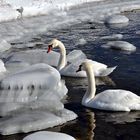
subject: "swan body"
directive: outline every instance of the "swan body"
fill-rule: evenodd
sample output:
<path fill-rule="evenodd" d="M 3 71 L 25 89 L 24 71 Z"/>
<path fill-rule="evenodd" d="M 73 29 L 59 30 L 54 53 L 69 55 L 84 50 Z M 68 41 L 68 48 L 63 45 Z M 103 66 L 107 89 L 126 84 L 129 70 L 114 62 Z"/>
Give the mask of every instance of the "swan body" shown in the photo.
<path fill-rule="evenodd" d="M 30 135 L 26 136 L 23 140 L 57 140 L 55 139 L 60 140 L 77 140 L 71 136 L 64 133 L 53 132 L 47 131 L 38 131 L 40 132 L 36 132 Z"/>
<path fill-rule="evenodd" d="M 53 48 L 57 48 L 57 46 L 60 50 L 60 56 L 57 68 L 63 76 L 80 77 L 87 77 L 86 73 L 85 71 L 81 71 L 77 73 L 76 74 L 76 70 L 77 70 L 79 65 L 86 59 L 86 57 L 80 58 L 80 57 L 76 60 L 75 58 L 68 66 L 67 63 L 66 54 L 66 50 L 64 44 L 60 41 L 56 39 L 54 39 L 49 43 L 48 48 L 48 52 L 47 50 L 48 54 Z M 108 68 L 107 65 L 94 61 L 91 62 L 95 65 L 95 69 L 94 72 L 95 76 L 106 76 L 110 74 L 116 67 L 114 67 Z"/>
<path fill-rule="evenodd" d="M 133 93 L 129 91 L 125 90 L 118 89 L 116 90 L 106 90 L 100 93 L 95 96 L 96 89 L 94 73 L 93 72 L 94 66 L 92 62 L 92 61 L 87 59 L 86 61 L 81 64 L 78 71 L 82 69 L 86 71 L 88 79 L 88 88 L 82 100 L 82 105 L 92 108 L 103 110 L 114 111 L 127 111 L 136 110 L 140 110 L 140 97 Z"/>

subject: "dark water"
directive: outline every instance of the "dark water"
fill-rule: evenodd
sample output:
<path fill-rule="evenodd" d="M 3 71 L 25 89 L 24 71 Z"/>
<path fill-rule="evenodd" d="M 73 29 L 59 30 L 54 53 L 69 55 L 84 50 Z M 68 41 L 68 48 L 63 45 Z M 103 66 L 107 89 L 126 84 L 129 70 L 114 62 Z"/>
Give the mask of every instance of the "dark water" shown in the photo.
<path fill-rule="evenodd" d="M 138 95 L 140 95 L 140 41 L 140 35 L 136 35 L 136 31 L 140 30 L 140 12 L 131 12 L 129 13 L 125 13 L 130 20 L 129 25 L 121 28 L 113 27 L 115 28 L 109 27 L 103 24 L 98 24 L 90 22 L 84 22 L 69 27 L 64 29 L 58 30 L 49 31 L 48 33 L 41 35 L 41 39 L 38 40 L 48 43 L 52 38 L 57 38 L 64 42 L 68 52 L 74 49 L 81 49 L 89 58 L 106 64 L 110 66 L 118 66 L 116 70 L 109 76 L 111 78 L 106 78 L 96 79 L 102 81 L 103 85 L 97 85 L 97 93 L 110 88 L 119 88 L 131 91 Z M 67 102 L 65 105 L 65 107 L 77 113 L 79 117 L 75 120 L 67 123 L 61 126 L 56 127 L 45 130 L 49 130 L 63 132 L 69 134 L 73 136 L 79 140 L 135 140 L 140 140 L 140 112 L 124 112 L 126 113 L 119 112 L 115 113 L 111 112 L 98 111 L 98 110 L 86 108 L 81 105 L 81 101 L 87 87 L 87 79 L 71 78 L 65 78 L 68 89 L 69 89 Z M 130 54 L 128 53 L 112 50 L 105 49 L 100 47 L 103 44 L 107 42 L 100 37 L 107 35 L 115 34 L 117 33 L 125 35 L 122 40 L 127 41 L 135 45 L 137 48 L 136 52 Z M 1 136 L 1 140 L 21 140 L 26 134 L 15 134 L 17 135 L 5 136 Z M 87 42 L 86 44 L 82 45 L 75 45 L 80 38 L 84 38 Z M 31 40 L 36 42 L 36 39 Z"/>

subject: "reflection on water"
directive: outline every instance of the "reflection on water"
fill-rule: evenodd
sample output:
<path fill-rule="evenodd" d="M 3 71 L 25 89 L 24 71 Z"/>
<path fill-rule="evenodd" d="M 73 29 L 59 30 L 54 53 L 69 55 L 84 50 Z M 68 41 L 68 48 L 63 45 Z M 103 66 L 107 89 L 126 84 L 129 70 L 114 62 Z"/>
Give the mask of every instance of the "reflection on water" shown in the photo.
<path fill-rule="evenodd" d="M 65 78 L 66 82 L 67 85 L 72 87 L 76 89 L 77 87 L 78 89 L 81 88 L 86 89 L 88 85 L 87 78 L 75 78 L 65 77 L 64 80 Z M 115 87 L 116 84 L 115 83 L 109 76 L 105 76 L 107 77 L 96 77 L 95 80 L 96 82 L 96 86 L 104 85 L 113 86 Z"/>
<path fill-rule="evenodd" d="M 107 122 L 113 122 L 115 124 L 122 124 L 131 123 L 137 121 L 138 118 L 139 120 L 140 116 L 140 111 L 136 111 L 132 112 L 116 112 L 118 113 L 114 112 L 110 113 L 112 112 L 107 113 L 109 112 L 103 113 L 104 112 L 97 113 L 98 117 L 103 120 Z"/>

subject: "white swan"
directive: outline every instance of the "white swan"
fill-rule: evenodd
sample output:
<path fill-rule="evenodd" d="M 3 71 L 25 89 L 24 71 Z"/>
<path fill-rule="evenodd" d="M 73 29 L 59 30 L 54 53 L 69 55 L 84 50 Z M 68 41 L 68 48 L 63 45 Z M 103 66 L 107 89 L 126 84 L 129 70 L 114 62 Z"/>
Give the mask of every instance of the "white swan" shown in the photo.
<path fill-rule="evenodd" d="M 23 140 L 57 140 L 55 139 L 60 140 L 76 140 L 76 139 L 69 135 L 64 133 L 53 132 L 47 131 L 38 131 L 40 132 L 36 132 L 25 137 Z"/>
<path fill-rule="evenodd" d="M 78 70 L 76 71 L 84 70 L 86 71 L 88 79 L 88 88 L 82 100 L 82 105 L 92 108 L 101 109 L 101 110 L 118 111 L 127 111 L 136 110 L 140 110 L 140 97 L 133 93 L 129 91 L 119 89 L 115 90 L 106 90 L 95 96 L 96 88 L 95 81 L 95 77 L 93 72 L 94 66 L 92 62 L 92 61 L 87 59 L 87 60 L 80 65 Z"/>
<path fill-rule="evenodd" d="M 57 48 L 57 46 L 60 50 L 60 56 L 58 64 L 57 69 L 60 71 L 61 75 L 67 76 L 78 77 L 87 77 L 85 71 L 83 71 L 76 73 L 76 71 L 80 63 L 81 64 L 85 59 L 86 58 L 82 59 L 79 59 L 72 61 L 72 63 L 68 65 L 67 66 L 66 50 L 64 44 L 60 41 L 56 39 L 54 39 L 49 43 L 48 48 L 47 54 L 48 53 L 54 48 Z M 94 64 L 95 68 L 94 72 L 95 76 L 106 76 L 110 74 L 116 67 L 108 68 L 107 65 L 94 61 L 91 62 Z"/>

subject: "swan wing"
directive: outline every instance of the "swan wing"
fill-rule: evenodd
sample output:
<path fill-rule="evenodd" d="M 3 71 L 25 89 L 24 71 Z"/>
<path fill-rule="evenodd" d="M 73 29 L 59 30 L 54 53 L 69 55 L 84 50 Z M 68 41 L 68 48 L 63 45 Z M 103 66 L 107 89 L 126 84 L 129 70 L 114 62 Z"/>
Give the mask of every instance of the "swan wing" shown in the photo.
<path fill-rule="evenodd" d="M 101 76 L 106 76 L 113 72 L 114 70 L 115 68 L 116 70 L 116 66 L 114 67 L 112 67 L 108 68 L 107 65 L 104 64 L 96 61 L 92 61 L 92 63 L 94 67 L 93 66 L 94 72 L 94 74 L 96 77 Z"/>
<path fill-rule="evenodd" d="M 113 72 L 116 68 L 118 66 L 113 66 L 115 67 L 110 67 L 105 69 L 101 69 L 97 72 L 99 73 L 96 73 L 96 76 L 107 76 Z"/>
<path fill-rule="evenodd" d="M 98 94 L 97 94 L 93 100 L 89 102 L 90 106 L 93 106 L 94 108 L 106 110 L 117 111 L 125 111 L 136 110 L 140 110 L 140 97 L 133 93 L 129 91 L 125 90 L 106 90 L 102 92 Z"/>

